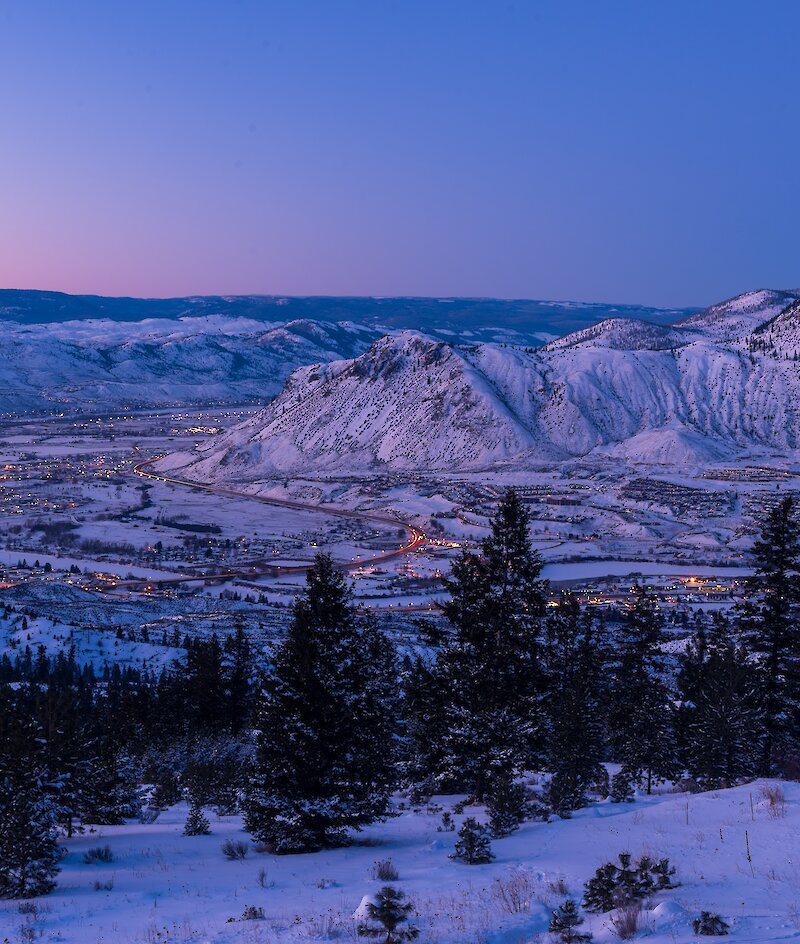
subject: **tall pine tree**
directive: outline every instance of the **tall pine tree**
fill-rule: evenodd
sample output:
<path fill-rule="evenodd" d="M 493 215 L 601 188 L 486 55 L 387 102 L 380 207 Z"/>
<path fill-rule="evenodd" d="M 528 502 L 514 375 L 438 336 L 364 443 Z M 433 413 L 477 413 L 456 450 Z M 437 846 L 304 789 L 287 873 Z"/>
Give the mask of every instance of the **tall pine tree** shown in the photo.
<path fill-rule="evenodd" d="M 507 491 L 491 523 L 491 534 L 482 542 L 480 553 L 463 552 L 453 565 L 451 577 L 446 583 L 451 598 L 442 607 L 453 630 L 439 655 L 434 672 L 442 704 L 444 728 L 441 734 L 442 766 L 436 777 L 439 788 L 465 790 L 481 801 L 488 793 L 494 772 L 515 772 L 530 766 L 541 753 L 545 733 L 541 701 L 545 689 L 540 659 L 540 636 L 545 600 L 545 584 L 540 578 L 542 560 L 532 548 L 529 533 L 529 515 L 515 491 Z"/>
<path fill-rule="evenodd" d="M 0 689 L 0 898 L 26 898 L 48 893 L 54 888 L 61 855 L 56 826 L 56 809 L 46 767 L 41 728 L 15 701 L 10 691 L 4 685 Z"/>
<path fill-rule="evenodd" d="M 679 772 L 673 726 L 673 711 L 670 693 L 664 679 L 665 661 L 661 646 L 666 640 L 655 600 L 643 587 L 636 587 L 632 605 L 617 633 L 609 699 L 609 738 L 615 757 L 634 780 L 643 784 L 649 794 L 653 783 L 677 776 Z"/>
<path fill-rule="evenodd" d="M 546 763 L 552 774 L 547 799 L 555 813 L 566 814 L 585 805 L 589 786 L 602 778 L 603 732 L 599 699 L 601 657 L 590 618 L 581 613 L 577 600 L 566 592 L 548 616 L 546 627 L 546 660 L 550 686 L 548 702 L 550 706 Z"/>
<path fill-rule="evenodd" d="M 732 785 L 755 774 L 761 759 L 762 714 L 758 686 L 758 674 L 742 649 L 737 648 L 731 640 L 715 639 L 709 645 L 695 639 L 682 659 L 679 676 L 681 756 L 690 774 L 706 789 L 715 789 Z"/>
<path fill-rule="evenodd" d="M 353 604 L 350 589 L 328 555 L 319 554 L 307 576 L 306 592 L 297 599 L 287 637 L 276 652 L 273 669 L 266 677 L 256 711 L 256 755 L 245 801 L 246 825 L 250 832 L 277 852 L 304 852 L 342 843 L 349 828 L 357 828 L 387 816 L 395 768 L 394 735 L 397 674 L 394 650 L 373 619 Z"/>
<path fill-rule="evenodd" d="M 747 587 L 747 598 L 741 612 L 741 622 L 747 647 L 759 660 L 764 712 L 764 733 L 759 769 L 761 775 L 768 776 L 778 768 L 782 759 L 788 759 L 800 749 L 800 621 L 800 533 L 796 503 L 793 497 L 787 496 L 767 513 L 760 537 L 754 544 L 755 572 Z"/>

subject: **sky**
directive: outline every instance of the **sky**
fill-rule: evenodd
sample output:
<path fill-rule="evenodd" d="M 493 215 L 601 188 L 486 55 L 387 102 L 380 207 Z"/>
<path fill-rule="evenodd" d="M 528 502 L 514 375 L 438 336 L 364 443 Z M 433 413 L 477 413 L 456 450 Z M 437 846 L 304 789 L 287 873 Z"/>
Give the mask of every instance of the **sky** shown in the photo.
<path fill-rule="evenodd" d="M 669 306 L 703 305 L 759 287 L 800 286 L 800 70 L 797 66 L 800 1 L 779 0 L 264 0 L 0 0 L 0 286 L 149 297 L 201 294 L 459 295 L 620 302 Z"/>

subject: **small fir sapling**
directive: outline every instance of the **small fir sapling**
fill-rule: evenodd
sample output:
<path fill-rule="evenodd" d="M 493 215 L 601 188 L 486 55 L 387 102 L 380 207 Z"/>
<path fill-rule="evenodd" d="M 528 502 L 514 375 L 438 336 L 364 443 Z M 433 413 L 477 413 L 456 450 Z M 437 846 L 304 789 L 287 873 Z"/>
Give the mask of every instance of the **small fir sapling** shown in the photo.
<path fill-rule="evenodd" d="M 414 907 L 407 899 L 404 892 L 391 886 L 385 886 L 377 893 L 375 902 L 370 902 L 367 906 L 368 923 L 361 924 L 358 928 L 359 936 L 375 939 L 385 944 L 398 944 L 402 942 L 414 940 L 419 934 L 419 929 L 408 923 Z"/>
<path fill-rule="evenodd" d="M 455 851 L 450 857 L 471 865 L 484 864 L 491 862 L 495 857 L 491 850 L 489 836 L 489 830 L 486 826 L 479 824 L 475 818 L 469 817 L 464 820 L 458 834 L 459 838 L 455 845 Z"/>
<path fill-rule="evenodd" d="M 557 934 L 561 944 L 581 944 L 592 940 L 591 933 L 581 932 L 576 929 L 585 921 L 579 913 L 575 901 L 568 898 L 557 910 L 553 911 L 548 930 L 551 934 Z"/>
<path fill-rule="evenodd" d="M 186 836 L 208 835 L 211 831 L 209 821 L 203 812 L 202 807 L 197 800 L 192 800 L 184 828 L 183 833 Z"/>

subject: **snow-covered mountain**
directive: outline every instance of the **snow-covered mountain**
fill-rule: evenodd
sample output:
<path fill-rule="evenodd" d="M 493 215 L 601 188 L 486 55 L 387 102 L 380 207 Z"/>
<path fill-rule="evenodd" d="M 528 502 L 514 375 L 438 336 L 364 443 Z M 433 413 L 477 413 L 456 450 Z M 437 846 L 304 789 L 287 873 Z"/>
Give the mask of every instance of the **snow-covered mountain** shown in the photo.
<path fill-rule="evenodd" d="M 800 363 L 794 359 L 800 337 L 800 292 L 761 291 L 733 299 L 667 328 L 642 321 L 612 319 L 534 350 L 496 344 L 452 345 L 409 331 L 380 339 L 357 358 L 301 368 L 290 377 L 280 395 L 254 417 L 189 453 L 175 454 L 163 459 L 160 466 L 203 481 L 259 480 L 278 473 L 391 469 L 473 469 L 508 463 L 522 465 L 592 454 L 609 454 L 635 461 L 699 465 L 755 447 L 791 452 L 800 447 Z"/>
<path fill-rule="evenodd" d="M 528 345 L 586 327 L 607 318 L 640 318 L 663 325 L 693 314 L 697 309 L 661 309 L 634 305 L 521 299 L 390 297 L 201 296 L 161 299 L 145 299 L 71 295 L 54 292 L 0 289 L 0 321 L 48 324 L 86 320 L 138 322 L 144 319 L 171 319 L 208 317 L 245 319 L 270 323 L 298 321 L 353 322 L 383 334 L 405 329 L 416 330 L 448 341 L 509 342 Z"/>
<path fill-rule="evenodd" d="M 197 404 L 254 402 L 262 406 L 275 396 L 292 370 L 306 364 L 359 356 L 379 337 L 409 328 L 451 343 L 494 342 L 536 347 L 569 329 L 583 328 L 611 315 L 621 320 L 640 316 L 662 324 L 692 312 L 585 303 L 482 299 L 390 298 L 301 298 L 269 296 L 195 297 L 168 299 L 110 298 L 0 289 L 0 414 L 54 411 L 97 411 Z"/>
<path fill-rule="evenodd" d="M 27 325 L 6 322 L 0 326 L 0 413 L 27 413 L 57 409 L 96 411 L 100 410 L 218 402 L 266 402 L 279 392 L 290 373 L 302 364 L 359 355 L 380 335 L 375 330 L 350 323 L 329 323 L 303 320 L 272 324 L 240 318 L 209 317 L 174 320 L 148 320 L 136 322 L 92 321 Z"/>
<path fill-rule="evenodd" d="M 754 292 L 746 293 L 712 306 L 675 323 L 674 327 L 699 330 L 709 336 L 719 340 L 727 340 L 742 339 L 772 318 L 776 316 L 798 297 L 798 292 L 762 289 Z"/>

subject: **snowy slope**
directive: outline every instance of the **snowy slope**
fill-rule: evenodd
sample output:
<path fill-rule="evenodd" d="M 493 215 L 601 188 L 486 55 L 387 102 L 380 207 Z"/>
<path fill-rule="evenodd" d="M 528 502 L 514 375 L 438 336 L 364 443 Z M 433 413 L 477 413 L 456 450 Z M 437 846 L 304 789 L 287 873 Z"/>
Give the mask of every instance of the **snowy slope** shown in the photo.
<path fill-rule="evenodd" d="M 436 797 L 437 804 L 399 811 L 399 816 L 364 829 L 363 842 L 309 855 L 273 855 L 255 850 L 238 816 L 220 816 L 207 808 L 211 835 L 190 837 L 181 835 L 188 808 L 184 802 L 162 813 L 155 823 L 97 827 L 64 841 L 66 854 L 55 892 L 24 910 L 17 901 L 0 901 L 0 940 L 138 944 L 307 944 L 324 941 L 355 942 L 357 938 L 354 917 L 365 896 L 373 896 L 383 883 L 374 877 L 375 860 L 390 859 L 400 876 L 395 883 L 414 904 L 413 924 L 420 929 L 419 944 L 544 944 L 551 912 L 568 896 L 581 901 L 585 883 L 602 863 L 616 861 L 619 853 L 668 859 L 676 867 L 675 888 L 654 894 L 644 905 L 635 940 L 655 944 L 695 944 L 700 941 L 764 944 L 797 940 L 799 933 L 796 851 L 800 840 L 800 785 L 763 781 L 697 795 L 663 792 L 628 803 L 595 802 L 569 819 L 526 823 L 514 835 L 492 842 L 493 863 L 472 867 L 451 859 L 456 834 L 441 831 L 441 810 L 446 810 L 460 827 L 465 815 L 454 810 L 456 797 Z M 596 944 L 619 944 L 613 924 L 615 913 L 585 914 L 579 930 L 591 933 Z M 730 938 L 695 937 L 691 922 L 705 910 L 720 914 L 730 926 Z M 220 848 L 227 839 L 248 843 L 249 853 L 243 861 L 227 861 Z M 112 849 L 112 862 L 88 864 L 82 860 L 88 849 L 107 845 Z M 247 906 L 263 910 L 263 918 L 241 920 Z M 483 808 L 469 807 L 465 813 L 486 820 Z"/>
<path fill-rule="evenodd" d="M 504 456 L 512 457 L 533 447 L 535 441 L 516 416 L 515 411 L 502 403 L 493 384 L 456 349 L 411 332 L 402 332 L 395 337 L 383 337 L 358 359 L 302 368 L 293 374 L 279 397 L 249 424 L 237 427 L 202 453 L 198 462 L 193 455 L 178 455 L 161 463 L 162 469 L 193 462 L 195 475 L 214 478 L 220 465 L 225 478 L 250 478 L 253 471 L 265 469 L 288 471 L 305 466 L 326 470 L 366 467 L 413 468 L 472 465 Z"/>
<path fill-rule="evenodd" d="M 273 325 L 241 318 L 208 317 L 123 323 L 111 321 L 84 321 L 45 325 L 3 324 L 0 333 L 0 413 L 41 411 L 55 408 L 82 409 L 106 409 L 214 402 L 266 401 L 279 392 L 288 375 L 301 364 L 354 356 L 364 351 L 379 333 L 354 324 L 295 321 Z"/>
<path fill-rule="evenodd" d="M 599 452 L 637 461 L 700 465 L 752 448 L 794 451 L 800 443 L 800 363 L 788 356 L 786 345 L 796 345 L 798 321 L 793 294 L 760 292 L 719 305 L 673 329 L 632 321 L 608 321 L 534 351 L 492 344 L 451 346 L 410 331 L 380 339 L 360 358 L 300 370 L 293 374 L 278 398 L 257 415 L 194 452 L 167 457 L 160 466 L 203 480 L 256 480 L 278 472 L 393 469 L 475 469 L 508 462 L 520 465 Z M 785 339 L 781 348 L 758 341 L 768 336 Z"/>
<path fill-rule="evenodd" d="M 737 296 L 676 322 L 675 327 L 702 330 L 707 336 L 722 340 L 731 340 L 744 337 L 775 316 L 798 297 L 799 292 L 762 289 Z"/>
<path fill-rule="evenodd" d="M 622 350 L 659 350 L 675 347 L 685 343 L 692 338 L 692 328 L 681 330 L 636 319 L 626 319 L 614 318 L 605 320 L 596 325 L 554 340 L 547 346 L 549 350 L 557 350 L 579 347 L 604 347 Z"/>
<path fill-rule="evenodd" d="M 118 299 L 43 292 L 0 290 L 0 414 L 106 410 L 214 403 L 268 402 L 280 389 L 291 371 L 302 365 L 358 356 L 377 338 L 405 329 L 419 330 L 448 343 L 491 342 L 538 346 L 564 331 L 584 327 L 612 313 L 618 321 L 641 316 L 662 323 L 688 313 L 631 306 L 487 299 L 212 297 L 168 299 Z"/>

